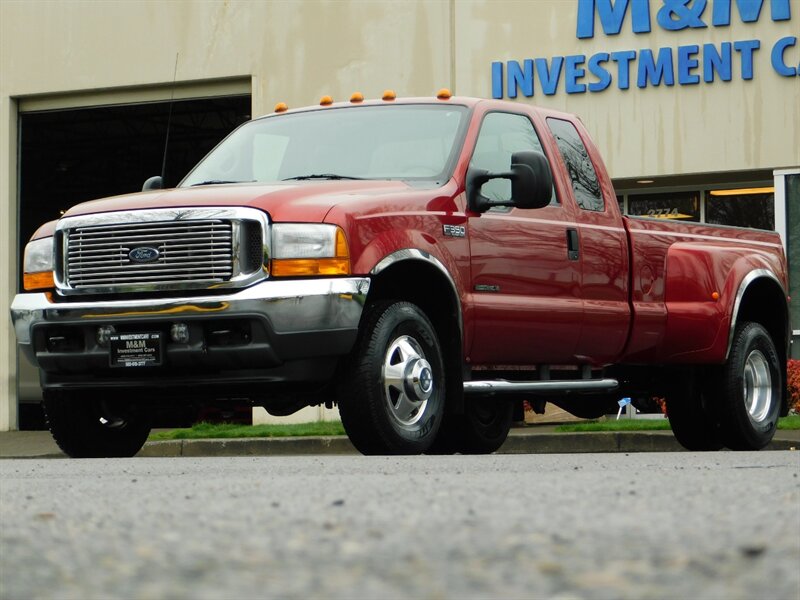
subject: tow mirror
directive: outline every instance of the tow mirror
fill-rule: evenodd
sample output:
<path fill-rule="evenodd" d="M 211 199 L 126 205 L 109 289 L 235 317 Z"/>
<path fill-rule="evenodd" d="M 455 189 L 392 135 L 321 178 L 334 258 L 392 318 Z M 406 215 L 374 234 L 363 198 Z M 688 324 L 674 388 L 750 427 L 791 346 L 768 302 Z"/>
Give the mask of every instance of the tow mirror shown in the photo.
<path fill-rule="evenodd" d="M 467 178 L 468 200 L 470 209 L 479 212 L 484 212 L 493 206 L 511 206 L 519 208 L 541 208 L 548 205 L 551 199 L 553 183 L 549 164 L 545 156 L 539 152 L 529 151 L 524 151 L 512 154 L 509 172 L 494 173 L 479 169 L 470 169 Z M 511 183 L 511 198 L 499 200 L 487 198 L 481 191 L 483 184 L 493 179 L 508 179 Z"/>
<path fill-rule="evenodd" d="M 163 189 L 164 186 L 162 176 L 152 176 L 145 181 L 142 188 L 142 191 L 157 190 Z"/>
<path fill-rule="evenodd" d="M 511 163 L 511 172 L 515 175 L 512 179 L 512 200 L 515 207 L 522 208 L 541 208 L 546 206 L 550 203 L 553 185 L 552 174 L 546 157 L 542 153 L 531 151 L 513 153 Z"/>

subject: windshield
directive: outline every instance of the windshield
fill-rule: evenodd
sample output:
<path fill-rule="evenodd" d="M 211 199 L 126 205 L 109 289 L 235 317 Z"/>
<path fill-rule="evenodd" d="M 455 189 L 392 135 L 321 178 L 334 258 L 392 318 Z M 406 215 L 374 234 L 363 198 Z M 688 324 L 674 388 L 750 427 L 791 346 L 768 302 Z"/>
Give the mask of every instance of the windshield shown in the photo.
<path fill-rule="evenodd" d="M 467 107 L 455 105 L 384 105 L 341 108 L 281 115 L 251 121 L 238 128 L 205 157 L 181 183 L 180 187 L 217 183 L 240 182 L 269 182 L 309 179 L 410 179 L 441 181 L 449 179 L 455 160 Z"/>

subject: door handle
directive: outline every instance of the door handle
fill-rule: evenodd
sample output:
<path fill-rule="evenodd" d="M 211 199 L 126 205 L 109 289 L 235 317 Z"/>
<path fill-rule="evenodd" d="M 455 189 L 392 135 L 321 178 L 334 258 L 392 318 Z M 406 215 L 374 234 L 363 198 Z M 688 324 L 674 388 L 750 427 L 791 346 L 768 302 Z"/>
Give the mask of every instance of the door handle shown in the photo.
<path fill-rule="evenodd" d="M 579 237 L 577 229 L 569 228 L 566 231 L 568 252 L 568 256 L 569 260 L 577 261 L 579 258 L 579 249 L 580 251 Z"/>

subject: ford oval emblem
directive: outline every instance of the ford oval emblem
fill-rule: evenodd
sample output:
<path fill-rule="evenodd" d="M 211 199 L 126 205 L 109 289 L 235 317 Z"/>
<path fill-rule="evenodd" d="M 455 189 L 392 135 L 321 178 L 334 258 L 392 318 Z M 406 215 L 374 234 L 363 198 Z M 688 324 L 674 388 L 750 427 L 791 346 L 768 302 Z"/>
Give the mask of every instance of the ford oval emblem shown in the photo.
<path fill-rule="evenodd" d="M 138 247 L 131 250 L 128 255 L 131 261 L 137 263 L 145 263 L 152 262 L 158 259 L 160 255 L 159 249 L 152 247 Z"/>

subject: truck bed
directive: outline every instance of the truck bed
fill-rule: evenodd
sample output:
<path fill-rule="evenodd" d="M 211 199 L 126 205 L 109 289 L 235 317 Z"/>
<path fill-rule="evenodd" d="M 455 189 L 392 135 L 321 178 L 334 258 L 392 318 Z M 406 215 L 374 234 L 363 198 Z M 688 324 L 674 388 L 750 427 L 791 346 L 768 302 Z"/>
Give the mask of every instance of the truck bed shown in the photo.
<path fill-rule="evenodd" d="M 780 236 L 776 232 L 716 225 L 679 222 L 665 219 L 624 216 L 623 222 L 629 238 L 631 261 L 631 306 L 633 317 L 631 333 L 622 362 L 723 362 L 727 351 L 727 340 L 736 298 L 745 274 L 754 270 L 780 274 L 782 287 L 787 288 L 785 278 L 786 268 Z"/>

